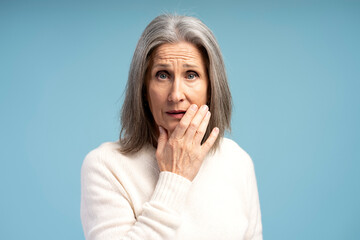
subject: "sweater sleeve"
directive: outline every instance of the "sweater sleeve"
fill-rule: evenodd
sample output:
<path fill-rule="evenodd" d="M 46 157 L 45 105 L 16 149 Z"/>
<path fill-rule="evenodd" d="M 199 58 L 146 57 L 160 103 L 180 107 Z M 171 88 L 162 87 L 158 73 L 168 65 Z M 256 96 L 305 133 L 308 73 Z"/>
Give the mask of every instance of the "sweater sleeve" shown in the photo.
<path fill-rule="evenodd" d="M 181 222 L 180 212 L 191 183 L 190 181 L 178 175 L 168 172 L 161 172 L 151 199 L 143 205 L 143 210 L 140 216 L 135 216 L 130 198 L 126 190 L 118 179 L 115 184 L 113 179 L 114 175 L 108 167 L 100 161 L 95 160 L 93 155 L 88 155 L 84 161 L 81 172 L 81 218 L 86 240 L 110 240 L 115 239 L 119 240 L 162 239 L 171 239 L 174 235 Z"/>

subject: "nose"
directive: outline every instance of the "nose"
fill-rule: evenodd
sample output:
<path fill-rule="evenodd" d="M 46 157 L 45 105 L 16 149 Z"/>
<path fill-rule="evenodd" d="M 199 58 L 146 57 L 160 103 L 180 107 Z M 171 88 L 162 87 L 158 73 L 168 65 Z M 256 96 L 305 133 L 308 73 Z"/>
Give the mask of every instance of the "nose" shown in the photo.
<path fill-rule="evenodd" d="M 185 100 L 185 95 L 183 89 L 182 83 L 180 77 L 176 77 L 172 82 L 172 83 L 169 94 L 168 99 L 168 101 L 176 103 L 181 102 Z"/>

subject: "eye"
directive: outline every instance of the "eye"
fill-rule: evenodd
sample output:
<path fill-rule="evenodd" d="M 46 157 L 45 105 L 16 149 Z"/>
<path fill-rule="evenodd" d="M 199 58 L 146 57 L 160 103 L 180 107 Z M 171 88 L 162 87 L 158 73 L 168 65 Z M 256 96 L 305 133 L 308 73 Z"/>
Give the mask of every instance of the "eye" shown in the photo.
<path fill-rule="evenodd" d="M 168 79 L 169 76 L 168 73 L 167 73 L 163 71 L 160 71 L 156 73 L 156 78 L 158 78 L 160 80 L 164 80 Z"/>
<path fill-rule="evenodd" d="M 196 79 L 198 76 L 199 75 L 195 72 L 188 72 L 187 75 L 187 79 L 192 80 Z"/>

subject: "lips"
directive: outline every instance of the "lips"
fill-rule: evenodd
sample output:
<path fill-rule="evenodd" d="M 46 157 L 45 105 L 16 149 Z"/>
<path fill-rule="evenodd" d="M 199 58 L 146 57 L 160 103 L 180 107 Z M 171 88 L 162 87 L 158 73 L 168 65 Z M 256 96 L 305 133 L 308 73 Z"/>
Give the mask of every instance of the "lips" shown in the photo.
<path fill-rule="evenodd" d="M 172 111 L 167 111 L 166 113 L 167 115 L 177 119 L 181 119 L 184 115 L 186 111 L 184 110 L 170 110 Z"/>

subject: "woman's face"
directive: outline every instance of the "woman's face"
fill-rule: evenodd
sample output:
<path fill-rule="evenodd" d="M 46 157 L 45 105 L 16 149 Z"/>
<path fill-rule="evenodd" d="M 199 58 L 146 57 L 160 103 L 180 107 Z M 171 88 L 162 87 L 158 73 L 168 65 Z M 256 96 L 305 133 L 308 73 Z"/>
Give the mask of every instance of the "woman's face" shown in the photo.
<path fill-rule="evenodd" d="M 147 98 L 152 114 L 157 125 L 161 126 L 167 130 L 169 135 L 171 134 L 191 104 L 195 104 L 199 106 L 206 104 L 208 98 L 207 94 L 208 90 L 208 78 L 205 63 L 202 54 L 196 46 L 187 42 L 179 42 L 172 44 L 169 43 L 160 45 L 153 53 L 151 61 L 148 69 L 146 78 L 147 92 Z"/>

